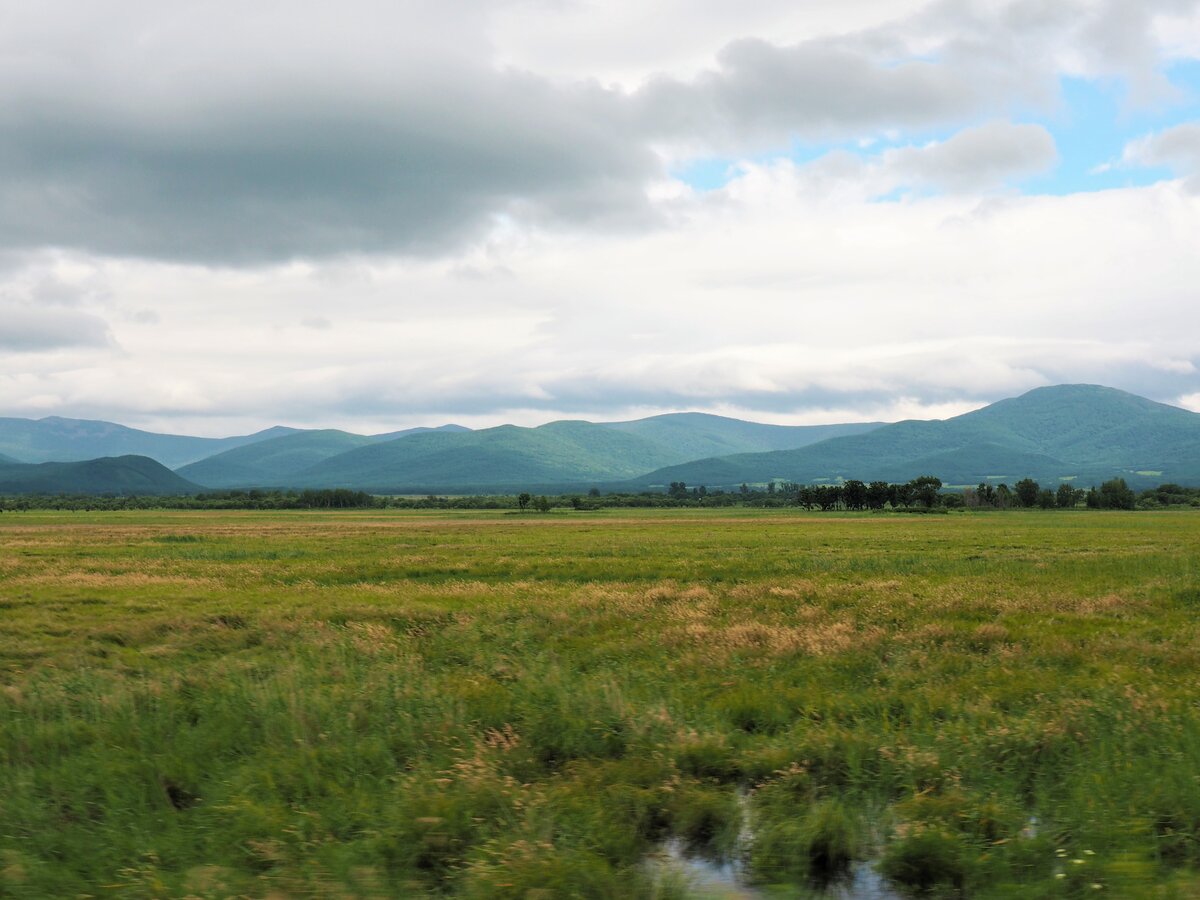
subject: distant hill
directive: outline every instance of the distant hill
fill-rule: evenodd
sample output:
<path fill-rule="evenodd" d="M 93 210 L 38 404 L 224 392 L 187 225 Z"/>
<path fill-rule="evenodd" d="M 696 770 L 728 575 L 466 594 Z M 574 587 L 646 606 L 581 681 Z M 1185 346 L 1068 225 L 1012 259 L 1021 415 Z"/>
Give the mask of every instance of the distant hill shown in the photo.
<path fill-rule="evenodd" d="M 1091 385 L 1044 387 L 949 420 L 797 427 L 769 425 L 698 413 L 677 413 L 624 422 L 555 421 L 532 429 L 509 425 L 473 431 L 454 425 L 365 436 L 334 430 L 269 429 L 254 435 L 219 439 L 154 434 L 107 423 L 62 419 L 0 419 L 0 453 L 24 462 L 51 454 L 66 458 L 124 455 L 127 445 L 161 461 L 187 459 L 177 465 L 179 477 L 208 488 L 255 487 L 345 487 L 385 493 L 452 493 L 581 490 L 594 485 L 625 489 L 660 488 L 674 481 L 717 488 L 784 480 L 808 483 L 849 479 L 901 481 L 932 473 L 951 485 L 972 485 L 984 480 L 1013 482 L 1029 475 L 1050 486 L 1065 478 L 1086 485 L 1120 475 L 1136 487 L 1171 481 L 1200 485 L 1200 415 L 1110 388 Z M 78 489 L 49 481 L 49 469 L 36 488 L 55 491 Z M 95 450 L 115 446 L 120 452 Z"/>
<path fill-rule="evenodd" d="M 297 486 L 328 487 L 351 487 L 381 492 L 478 491 L 573 485 L 632 477 L 676 457 L 674 453 L 651 441 L 594 423 L 563 421 L 532 428 L 507 425 L 475 431 L 455 433 L 426 433 L 362 447 L 323 461 L 297 476 Z"/>
<path fill-rule="evenodd" d="M 0 453 L 0 464 L 11 463 L 17 463 L 18 460 Z"/>
<path fill-rule="evenodd" d="M 759 448 L 765 446 L 801 446 L 835 433 L 858 432 L 878 426 L 867 424 L 835 426 L 790 427 L 767 425 L 702 414 L 684 412 L 628 422 L 604 423 L 557 421 L 531 429 L 509 425 L 469 432 L 413 435 L 407 439 L 365 446 L 326 460 L 297 475 L 298 486 L 347 487 L 397 493 L 576 489 L 601 482 L 628 478 L 657 467 L 691 459 L 714 448 Z"/>
<path fill-rule="evenodd" d="M 463 426 L 455 424 L 446 424 L 441 426 L 431 427 L 414 427 L 393 432 L 370 435 L 373 441 L 380 442 L 433 431 L 444 432 L 466 432 L 472 430 Z"/>
<path fill-rule="evenodd" d="M 147 432 L 104 421 L 72 419 L 52 416 L 40 419 L 0 418 L 0 453 L 21 462 L 80 461 L 109 456 L 132 455 L 148 456 L 170 468 L 175 468 L 232 448 L 296 432 L 293 428 L 274 427 L 249 435 L 221 438 L 208 438 Z"/>
<path fill-rule="evenodd" d="M 199 487 L 175 474 L 155 460 L 143 456 L 128 455 L 73 462 L 56 462 L 33 464 L 10 463 L 0 464 L 0 494 L 99 494 L 144 495 L 189 494 L 197 492 Z"/>
<path fill-rule="evenodd" d="M 794 449 L 810 445 L 832 437 L 863 433 L 879 427 L 884 423 L 861 423 L 806 426 L 784 426 L 759 423 L 702 413 L 691 412 L 667 414 L 626 422 L 600 423 L 607 427 L 644 438 L 673 449 L 684 461 L 738 453 Z"/>
<path fill-rule="evenodd" d="M 1121 475 L 1133 484 L 1155 484 L 1166 481 L 1200 484 L 1200 415 L 1110 388 L 1091 385 L 1066 385 L 1039 389 L 945 421 L 904 421 L 858 435 L 838 437 L 796 450 L 733 455 L 666 467 L 634 480 L 630 486 L 662 486 L 674 481 L 717 487 L 781 479 L 807 483 L 844 478 L 906 480 L 922 474 L 935 474 L 948 484 L 974 484 L 986 479 L 1013 481 L 1028 476 L 1047 483 L 1073 478 L 1084 484 Z"/>
<path fill-rule="evenodd" d="M 50 417 L 42 420 L 0 419 L 0 453 L 19 462 L 72 461 L 127 454 L 146 455 L 174 469 L 186 479 L 211 489 L 262 487 L 344 486 L 385 490 L 495 490 L 521 486 L 564 487 L 634 477 L 649 470 L 709 456 L 802 447 L 835 435 L 856 434 L 878 427 L 878 423 L 817 426 L 777 426 L 700 413 L 674 413 L 632 421 L 603 423 L 555 422 L 534 429 L 507 426 L 475 432 L 458 425 L 411 429 L 366 436 L 330 429 L 307 431 L 278 427 L 251 435 L 219 439 L 150 433 L 107 422 Z M 399 440 L 422 439 L 404 450 L 388 446 Z"/>
<path fill-rule="evenodd" d="M 178 469 L 178 474 L 187 479 L 210 488 L 281 487 L 294 485 L 294 476 L 324 460 L 363 446 L 435 431 L 466 432 L 461 426 L 449 425 L 439 429 L 415 428 L 381 435 L 365 436 L 332 429 L 297 432 L 231 449 Z"/>

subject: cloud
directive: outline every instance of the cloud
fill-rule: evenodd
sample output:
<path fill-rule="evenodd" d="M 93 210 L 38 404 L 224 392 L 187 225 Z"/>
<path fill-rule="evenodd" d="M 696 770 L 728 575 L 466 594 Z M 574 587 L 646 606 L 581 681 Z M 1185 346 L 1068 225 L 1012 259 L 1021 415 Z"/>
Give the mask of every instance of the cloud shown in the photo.
<path fill-rule="evenodd" d="M 351 0 L 336 7 L 310 0 L 184 4 L 123 0 L 108 4 L 47 0 L 6 9 L 0 43 L 0 410 L 33 409 L 214 433 L 288 423 L 379 431 L 457 419 L 476 425 L 577 415 L 599 418 L 695 407 L 790 422 L 957 411 L 1049 381 L 1102 381 L 1164 399 L 1198 392 L 1200 195 L 1175 182 L 1061 197 L 1024 195 L 1007 187 L 1056 165 L 1055 140 L 1033 117 L 1056 121 L 1063 75 L 1119 81 L 1133 105 L 1169 102 L 1162 72 L 1170 56 L 1191 53 L 1196 0 L 851 0 L 831 5 L 766 0 L 743 10 L 717 0 L 591 3 L 518 0 Z M 1131 145 L 1125 165 L 1170 165 L 1183 179 L 1199 177 L 1193 131 L 1181 126 Z M 734 174 L 723 188 L 700 192 L 668 174 L 713 155 Z"/>
<path fill-rule="evenodd" d="M 664 79 L 652 81 L 636 95 L 646 127 L 666 140 L 707 141 L 713 147 L 735 152 L 755 143 L 764 147 L 797 137 L 810 140 L 842 139 L 894 129 L 926 129 L 1005 108 L 1020 99 L 1029 99 L 1019 68 L 1001 74 L 967 60 L 939 62 L 901 57 L 855 41 L 821 41 L 781 47 L 759 39 L 743 39 L 726 46 L 719 55 L 717 68 L 687 82 Z"/>
<path fill-rule="evenodd" d="M 305 95 L 261 98 L 252 104 L 230 103 L 164 124 L 152 107 L 130 114 L 97 97 L 87 112 L 40 107 L 11 108 L 0 124 L 8 143 L 0 155 L 0 241 L 8 246 L 64 245 L 103 253 L 242 264 L 288 257 L 383 251 L 440 252 L 486 234 L 502 216 L 591 224 L 650 217 L 641 184 L 658 174 L 658 164 L 647 148 L 620 139 L 609 127 L 611 101 L 598 91 L 555 92 L 527 75 L 464 72 L 439 84 L 434 72 L 391 96 Z M 439 94 L 446 106 L 430 102 Z"/>
<path fill-rule="evenodd" d="M 111 255 L 242 266 L 351 253 L 435 256 L 455 253 L 509 228 L 648 229 L 664 224 L 652 194 L 674 158 L 719 152 L 738 157 L 783 149 L 793 140 L 853 139 L 955 127 L 1053 104 L 1064 65 L 1103 73 L 1095 48 L 1104 47 L 1121 73 L 1152 71 L 1157 66 L 1155 24 L 1195 7 L 1191 0 L 1041 4 L 1026 1 L 917 3 L 856 0 L 843 17 L 794 12 L 796 4 L 768 3 L 744 20 L 778 37 L 726 39 L 742 22 L 716 3 L 674 8 L 701 21 L 675 35 L 692 61 L 685 74 L 647 74 L 634 85 L 607 85 L 581 71 L 568 78 L 538 71 L 545 54 L 502 44 L 515 22 L 554 18 L 557 7 L 482 0 L 353 0 L 335 10 L 317 2 L 244 4 L 229 0 L 190 6 L 123 0 L 114 6 L 51 0 L 8 11 L 0 43 L 0 248 L 64 247 Z M 596 37 L 595 69 L 622 58 L 630 35 L 604 32 Z M 556 20 L 586 37 L 591 17 L 567 3 Z M 625 3 L 613 15 L 640 22 L 646 14 Z M 672 43 L 661 31 L 646 47 Z"/>
<path fill-rule="evenodd" d="M 228 0 L 186 10 L 127 0 L 102 16 L 89 6 L 59 1 L 9 16 L 0 43 L 0 245 L 12 247 L 64 246 L 111 254 L 235 264 L 346 252 L 440 253 L 486 234 L 505 218 L 595 225 L 649 217 L 642 184 L 659 174 L 661 165 L 646 145 L 628 140 L 614 94 L 587 83 L 557 87 L 533 74 L 491 66 L 484 3 L 358 2 L 332 16 L 322 4 L 259 3 L 253 13 Z"/>
<path fill-rule="evenodd" d="M 91 271 L 110 288 L 111 299 L 94 314 L 108 317 L 122 353 L 24 356 L 0 377 L 0 409 L 19 410 L 29 397 L 57 397 L 47 411 L 212 433 L 248 431 L 274 423 L 371 431 L 442 422 L 535 424 L 558 417 L 612 418 L 691 407 L 781 422 L 811 422 L 967 409 L 1044 383 L 1104 382 L 1165 400 L 1200 392 L 1200 314 L 1193 288 L 1200 280 L 1200 200 L 1174 183 L 1061 197 L 999 195 L 983 201 L 971 193 L 916 195 L 883 205 L 856 188 L 825 184 L 808 166 L 750 166 L 727 190 L 679 201 L 672 227 L 647 234 L 614 233 L 587 240 L 557 230 L 512 237 L 453 260 L 395 261 L 372 258 L 236 269 L 71 257 L 40 262 L 19 277 L 36 283 L 43 265 Z M 152 308 L 170 296 L 170 314 L 154 327 L 104 312 Z M 295 322 L 335 318 L 338 339 Z M 506 272 L 502 278 L 460 279 L 461 268 Z"/>
<path fill-rule="evenodd" d="M 944 142 L 885 151 L 881 160 L 889 176 L 903 183 L 959 191 L 986 189 L 1014 178 L 1042 173 L 1052 167 L 1058 158 L 1054 138 L 1040 125 L 996 121 L 960 132 Z"/>
<path fill-rule="evenodd" d="M 28 306 L 0 303 L 0 350 L 15 353 L 36 353 L 67 348 L 105 347 L 110 343 L 109 327 L 103 319 L 93 315 L 73 310 L 32 308 Z"/>
<path fill-rule="evenodd" d="M 1200 122 L 1192 122 L 1170 128 L 1164 131 L 1143 137 L 1126 145 L 1121 162 L 1128 166 L 1168 166 L 1179 175 L 1185 177 L 1188 189 L 1195 193 L 1200 193 Z"/>

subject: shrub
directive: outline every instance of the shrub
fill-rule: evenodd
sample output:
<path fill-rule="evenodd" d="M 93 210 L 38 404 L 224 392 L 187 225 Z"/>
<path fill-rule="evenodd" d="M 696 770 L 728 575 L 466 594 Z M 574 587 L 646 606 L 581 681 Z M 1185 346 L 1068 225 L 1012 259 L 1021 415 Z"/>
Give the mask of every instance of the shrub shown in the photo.
<path fill-rule="evenodd" d="M 959 837 L 941 828 L 917 826 L 902 837 L 888 845 L 880 864 L 880 872 L 897 883 L 916 890 L 927 891 L 937 887 L 962 888 L 966 873 L 965 849 Z"/>
<path fill-rule="evenodd" d="M 845 872 L 862 849 L 861 826 L 839 801 L 825 800 L 812 805 L 802 815 L 790 816 L 777 806 L 769 806 L 755 817 L 755 827 L 751 847 L 751 867 L 758 877 L 769 881 L 782 878 L 823 882 Z"/>

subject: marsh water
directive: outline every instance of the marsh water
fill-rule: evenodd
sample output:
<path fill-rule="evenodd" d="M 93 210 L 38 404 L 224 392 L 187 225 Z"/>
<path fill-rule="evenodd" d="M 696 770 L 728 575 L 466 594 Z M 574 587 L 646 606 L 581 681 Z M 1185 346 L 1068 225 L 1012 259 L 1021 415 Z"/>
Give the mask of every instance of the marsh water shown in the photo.
<path fill-rule="evenodd" d="M 781 896 L 778 889 L 766 890 L 750 884 L 742 865 L 732 860 L 717 860 L 688 852 L 683 840 L 673 839 L 664 843 L 655 858 L 658 863 L 683 874 L 693 889 L 703 896 L 718 898 L 744 898 L 748 900 Z M 795 896 L 820 900 L 903 900 L 903 896 L 888 885 L 884 878 L 868 862 L 858 862 L 842 877 L 820 887 L 797 888 Z"/>

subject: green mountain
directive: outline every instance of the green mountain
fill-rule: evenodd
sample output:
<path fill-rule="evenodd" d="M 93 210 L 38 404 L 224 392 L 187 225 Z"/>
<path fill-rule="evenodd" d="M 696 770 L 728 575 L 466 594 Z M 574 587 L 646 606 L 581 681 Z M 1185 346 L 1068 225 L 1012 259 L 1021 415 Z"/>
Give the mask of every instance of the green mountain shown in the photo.
<path fill-rule="evenodd" d="M 0 464 L 11 463 L 17 463 L 18 460 L 0 453 Z"/>
<path fill-rule="evenodd" d="M 71 419 L 53 416 L 36 420 L 17 418 L 0 418 L 0 452 L 21 462 L 80 461 L 109 456 L 132 455 L 148 456 L 171 468 L 179 467 L 225 450 L 295 432 L 295 428 L 275 427 L 249 435 L 224 438 L 208 438 L 147 432 L 104 421 Z"/>
<path fill-rule="evenodd" d="M 1090 385 L 1066 385 L 1039 389 L 945 421 L 903 421 L 867 433 L 830 439 L 798 450 L 733 455 L 666 467 L 634 480 L 633 487 L 663 486 L 678 480 L 692 485 L 729 486 L 780 479 L 808 483 L 843 478 L 905 480 L 924 474 L 935 474 L 948 484 L 975 484 L 986 479 L 1012 481 L 1031 476 L 1048 485 L 1072 478 L 1083 484 L 1118 476 L 1138 485 L 1171 481 L 1200 484 L 1200 415 L 1110 388 Z"/>
<path fill-rule="evenodd" d="M 192 494 L 199 490 L 198 486 L 182 478 L 154 460 L 143 456 L 128 455 L 73 462 L 51 462 L 35 464 L 11 463 L 0 464 L 0 494 L 39 493 L 147 495 Z"/>
<path fill-rule="evenodd" d="M 178 469 L 178 474 L 187 479 L 210 488 L 231 488 L 289 486 L 296 475 L 324 460 L 363 446 L 435 431 L 466 432 L 461 426 L 443 426 L 443 429 L 415 428 L 381 435 L 365 436 L 332 429 L 296 432 L 228 450 Z"/>
<path fill-rule="evenodd" d="M 316 430 L 286 435 L 231 449 L 177 469 L 177 473 L 188 480 L 212 488 L 282 485 L 291 476 L 325 459 L 372 442 L 372 438 L 336 430 Z"/>
<path fill-rule="evenodd" d="M 674 460 L 676 454 L 649 440 L 600 425 L 578 421 L 562 421 L 528 429 L 510 425 L 460 433 L 432 432 L 366 446 L 332 457 L 299 474 L 294 485 L 305 487 L 349 487 L 385 492 L 476 491 L 555 487 L 627 478 Z"/>
<path fill-rule="evenodd" d="M 380 442 L 433 431 L 458 433 L 470 431 L 471 429 L 455 424 L 447 424 L 442 426 L 432 427 L 414 427 L 393 432 L 371 435 L 373 441 Z"/>
<path fill-rule="evenodd" d="M 690 412 L 667 414 L 626 422 L 602 423 L 607 427 L 644 438 L 677 451 L 683 461 L 739 453 L 794 449 L 806 446 L 836 436 L 863 433 L 879 427 L 884 423 L 862 423 L 809 426 L 782 426 L 752 422 L 708 414 Z"/>
<path fill-rule="evenodd" d="M 332 430 L 271 429 L 254 435 L 220 440 L 148 433 L 106 423 L 59 419 L 0 419 L 0 453 L 25 461 L 53 453 L 70 460 L 98 447 L 135 445 L 161 461 L 188 457 L 177 474 L 206 487 L 345 487 L 395 493 L 576 490 L 595 485 L 642 489 L 667 486 L 672 481 L 723 488 L 778 479 L 807 483 L 852 478 L 898 481 L 932 473 L 948 484 L 969 485 L 986 479 L 1012 482 L 1029 475 L 1050 486 L 1065 478 L 1085 485 L 1120 475 L 1136 486 L 1166 482 L 1200 484 L 1200 415 L 1112 389 L 1087 384 L 1042 388 L 949 420 L 805 427 L 774 426 L 697 413 L 673 414 L 626 422 L 557 421 L 535 428 L 508 426 L 472 431 L 454 425 L 367 436 Z M 75 490 L 89 482 L 45 480 L 56 472 L 47 469 L 35 490 Z"/>
<path fill-rule="evenodd" d="M 603 423 L 564 420 L 529 429 L 510 425 L 470 432 L 426 434 L 355 449 L 315 465 L 297 476 L 296 486 L 347 487 L 397 493 L 576 489 L 603 482 L 629 478 L 661 466 L 682 462 L 713 451 L 803 445 L 835 433 L 856 432 L 876 426 L 866 425 L 799 427 L 774 426 L 686 412 L 629 422 Z"/>

